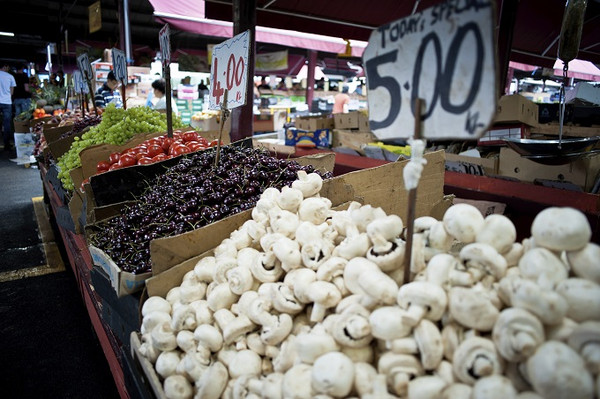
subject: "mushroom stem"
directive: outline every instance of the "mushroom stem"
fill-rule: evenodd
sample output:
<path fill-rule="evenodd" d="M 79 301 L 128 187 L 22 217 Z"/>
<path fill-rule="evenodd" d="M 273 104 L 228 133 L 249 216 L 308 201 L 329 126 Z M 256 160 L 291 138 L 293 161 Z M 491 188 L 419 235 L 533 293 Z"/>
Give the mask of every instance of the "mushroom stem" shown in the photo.
<path fill-rule="evenodd" d="M 521 332 L 517 333 L 515 337 L 514 346 L 519 352 L 530 355 L 534 350 L 538 346 L 536 340 L 527 332 Z"/>
<path fill-rule="evenodd" d="M 600 345 L 596 342 L 591 342 L 582 347 L 580 353 L 589 369 L 593 372 L 598 373 L 598 365 L 600 365 Z"/>
<path fill-rule="evenodd" d="M 412 326 L 416 326 L 421 319 L 423 318 L 427 311 L 425 307 L 416 305 L 413 304 L 408 308 L 403 316 L 406 323 Z"/>
<path fill-rule="evenodd" d="M 478 356 L 473 363 L 472 374 L 479 377 L 487 376 L 492 374 L 494 370 L 494 366 L 492 362 L 486 357 L 482 356 Z"/>

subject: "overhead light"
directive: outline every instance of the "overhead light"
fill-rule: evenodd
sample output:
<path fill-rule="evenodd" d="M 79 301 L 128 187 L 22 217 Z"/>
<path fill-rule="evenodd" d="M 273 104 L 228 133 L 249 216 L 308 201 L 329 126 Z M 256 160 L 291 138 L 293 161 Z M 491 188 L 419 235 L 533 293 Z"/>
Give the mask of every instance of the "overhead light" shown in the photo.
<path fill-rule="evenodd" d="M 10 32 L 1 32 L 0 30 L 0 36 L 5 36 L 14 37 L 15 35 L 14 33 Z"/>

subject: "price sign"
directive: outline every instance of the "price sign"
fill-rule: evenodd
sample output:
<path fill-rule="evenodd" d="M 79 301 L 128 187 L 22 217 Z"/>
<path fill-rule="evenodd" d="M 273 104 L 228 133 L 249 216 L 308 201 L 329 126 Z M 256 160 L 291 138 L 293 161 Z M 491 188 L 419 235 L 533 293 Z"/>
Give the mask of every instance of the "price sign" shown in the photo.
<path fill-rule="evenodd" d="M 495 114 L 497 97 L 496 68 L 496 55 L 493 31 L 495 24 L 495 3 L 491 0 L 482 0 L 459 2 L 450 0 L 436 5 L 423 11 L 380 27 L 373 31 L 363 57 L 367 78 L 369 117 L 370 128 L 379 139 L 406 138 L 413 136 L 415 121 L 415 99 L 422 98 L 424 103 L 421 114 L 421 130 L 424 138 L 448 139 L 452 138 L 475 139 L 483 134 Z"/>
<path fill-rule="evenodd" d="M 77 58 L 77 63 L 78 67 L 82 74 L 84 80 L 88 81 L 92 81 L 91 80 L 93 76 L 93 71 L 90 63 L 89 58 L 87 53 L 81 53 Z"/>
<path fill-rule="evenodd" d="M 88 85 L 87 85 L 85 80 L 82 75 L 80 70 L 75 70 L 73 73 L 73 86 L 75 91 L 79 93 L 83 93 L 87 94 L 89 92 Z"/>
<path fill-rule="evenodd" d="M 170 29 L 168 24 L 165 24 L 163 28 L 159 32 L 159 42 L 161 54 L 162 62 L 163 66 L 170 64 L 171 53 L 170 42 Z"/>
<path fill-rule="evenodd" d="M 212 53 L 211 70 L 211 84 L 209 96 L 209 109 L 220 109 L 223 99 L 225 90 L 228 90 L 227 104 L 225 104 L 227 109 L 232 109 L 246 104 L 248 69 L 249 47 L 250 31 L 246 31 L 222 43 L 214 46 Z"/>
<path fill-rule="evenodd" d="M 111 51 L 112 53 L 113 71 L 117 80 L 126 82 L 128 77 L 127 72 L 127 63 L 125 53 L 121 50 L 112 47 Z"/>

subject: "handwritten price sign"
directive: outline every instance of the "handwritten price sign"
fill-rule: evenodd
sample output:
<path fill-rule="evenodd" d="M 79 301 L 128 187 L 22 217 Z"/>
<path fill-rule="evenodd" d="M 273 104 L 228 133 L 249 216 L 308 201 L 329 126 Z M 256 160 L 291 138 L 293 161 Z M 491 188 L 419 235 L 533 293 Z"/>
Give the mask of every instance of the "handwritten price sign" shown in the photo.
<path fill-rule="evenodd" d="M 89 90 L 88 86 L 85 81 L 80 70 L 75 70 L 73 73 L 73 86 L 76 92 L 81 93 L 85 93 L 86 95 L 89 91 Z"/>
<path fill-rule="evenodd" d="M 127 63 L 125 53 L 121 50 L 114 48 L 113 47 L 111 51 L 112 53 L 113 69 L 115 77 L 118 81 L 127 81 L 128 76 L 127 73 Z"/>
<path fill-rule="evenodd" d="M 232 109 L 246 104 L 248 69 L 249 46 L 250 32 L 246 31 L 218 45 L 214 46 L 212 53 L 211 74 L 211 88 L 209 98 L 209 109 L 220 109 L 224 94 L 226 88 L 228 92 L 226 108 Z"/>
<path fill-rule="evenodd" d="M 363 57 L 367 77 L 369 116 L 370 127 L 379 139 L 404 138 L 412 137 L 414 131 L 415 99 L 420 98 L 424 100 L 424 108 L 421 113 L 423 137 L 441 139 L 459 138 L 464 139 L 475 139 L 482 135 L 492 120 L 496 107 L 496 55 L 493 37 L 495 6 L 492 0 L 477 0 L 473 1 L 447 1 L 405 18 L 380 27 L 373 31 Z"/>
<path fill-rule="evenodd" d="M 89 58 L 87 53 L 81 53 L 77 58 L 77 63 L 78 67 L 82 74 L 84 80 L 86 81 L 90 81 L 93 77 L 93 73 Z"/>
<path fill-rule="evenodd" d="M 163 66 L 170 64 L 171 55 L 170 40 L 170 29 L 168 24 L 165 24 L 163 28 L 159 32 L 159 42 L 161 54 L 162 62 Z"/>

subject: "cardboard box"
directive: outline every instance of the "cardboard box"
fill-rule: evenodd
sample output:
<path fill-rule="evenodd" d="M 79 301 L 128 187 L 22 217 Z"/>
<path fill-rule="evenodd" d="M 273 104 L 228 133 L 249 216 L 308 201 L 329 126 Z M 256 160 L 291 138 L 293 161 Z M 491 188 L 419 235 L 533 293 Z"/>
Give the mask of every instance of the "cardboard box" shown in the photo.
<path fill-rule="evenodd" d="M 506 204 L 504 203 L 489 201 L 477 200 L 458 198 L 454 198 L 453 202 L 454 204 L 465 203 L 473 206 L 477 208 L 481 213 L 485 217 L 492 214 L 503 214 L 506 208 Z"/>
<path fill-rule="evenodd" d="M 285 136 L 285 146 L 296 146 L 308 148 L 329 148 L 331 145 L 331 135 L 329 129 L 324 129 L 313 131 L 307 131 L 294 128 L 287 128 Z"/>
<path fill-rule="evenodd" d="M 41 123 L 45 123 L 52 119 L 52 116 L 43 116 L 45 117 L 35 118 L 30 120 L 29 123 L 29 124 L 31 128 L 35 127 L 35 125 L 41 122 Z"/>
<path fill-rule="evenodd" d="M 271 132 L 283 129 L 287 118 L 287 111 L 275 111 L 272 113 L 262 113 L 259 115 L 254 114 L 253 129 L 254 132 Z"/>
<path fill-rule="evenodd" d="M 43 132 L 43 134 L 47 143 L 49 143 L 53 142 L 57 140 L 65 133 L 69 132 L 73 130 L 73 126 L 71 123 L 70 125 L 66 125 L 58 127 L 50 128 L 48 128 L 44 127 Z"/>
<path fill-rule="evenodd" d="M 150 272 L 139 274 L 134 274 L 121 270 L 114 262 L 114 261 L 101 250 L 90 244 L 89 249 L 93 263 L 93 264 L 101 268 L 111 281 L 111 285 L 115 291 L 118 297 L 120 297 L 142 290 L 145 285 L 145 280 L 153 274 Z"/>
<path fill-rule="evenodd" d="M 538 125 L 538 115 L 539 113 L 537 104 L 522 96 L 517 94 L 514 95 L 502 96 L 498 102 L 496 115 L 494 119 L 494 123 L 505 123 L 509 122 L 513 123 L 520 122 L 532 126 Z"/>
<path fill-rule="evenodd" d="M 334 119 L 330 116 L 309 116 L 305 117 L 300 117 L 296 118 L 295 122 L 295 126 L 297 129 L 309 131 L 314 131 L 322 129 L 334 129 Z"/>
<path fill-rule="evenodd" d="M 334 125 L 335 129 L 348 130 L 370 131 L 368 113 L 361 111 L 352 111 L 347 113 L 340 113 L 334 114 Z"/>
<path fill-rule="evenodd" d="M 498 164 L 499 162 L 498 157 L 486 158 L 468 156 L 449 153 L 445 154 L 446 159 L 445 166 L 445 170 L 462 173 L 481 176 L 489 176 L 496 175 L 498 170 Z"/>
<path fill-rule="evenodd" d="M 525 182 L 533 182 L 537 179 L 551 180 L 572 183 L 581 187 L 584 191 L 589 192 L 593 187 L 600 169 L 600 154 L 593 154 L 585 156 L 570 163 L 562 165 L 549 165 L 541 164 L 520 156 L 517 152 L 507 147 L 500 149 L 498 174 L 502 176 L 513 177 Z"/>
<path fill-rule="evenodd" d="M 25 121 L 21 121 L 19 120 L 13 119 L 14 132 L 17 133 L 29 133 L 30 131 L 30 122 L 29 120 Z"/>
<path fill-rule="evenodd" d="M 362 155 L 366 155 L 365 154 L 363 147 L 370 143 L 379 141 L 378 140 L 374 133 L 367 131 L 358 131 L 344 130 L 334 129 L 332 137 L 332 147 L 346 147 L 354 150 L 358 152 Z"/>
<path fill-rule="evenodd" d="M 191 118 L 190 125 L 194 128 L 201 132 L 204 131 L 218 131 L 221 129 L 220 122 L 220 117 L 215 115 L 209 118 L 199 119 L 192 116 Z M 224 134 L 229 134 L 231 130 L 231 118 L 228 118 L 225 122 L 223 129 Z"/>
<path fill-rule="evenodd" d="M 325 181 L 320 194 L 330 199 L 335 206 L 352 201 L 371 204 L 376 207 L 381 207 L 388 213 L 398 214 L 406 221 L 408 193 L 404 187 L 402 171 L 408 161 L 388 163 L 379 167 L 353 172 Z M 228 235 L 252 217 L 250 210 L 229 217 L 201 228 L 176 236 L 153 240 L 150 245 L 153 273 L 159 275 L 177 265 L 214 248 L 222 242 Z M 434 206 L 442 201 L 443 195 L 444 165 L 444 151 L 424 154 L 428 162 L 424 167 L 417 195 L 416 216 L 428 215 Z"/>
<path fill-rule="evenodd" d="M 83 135 L 84 131 L 70 136 L 63 139 L 59 139 L 54 141 L 55 142 L 48 143 L 51 152 L 55 159 L 57 160 L 71 148 L 71 144 L 75 141 L 75 137 L 80 137 Z"/>

